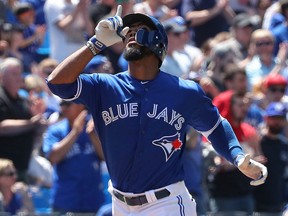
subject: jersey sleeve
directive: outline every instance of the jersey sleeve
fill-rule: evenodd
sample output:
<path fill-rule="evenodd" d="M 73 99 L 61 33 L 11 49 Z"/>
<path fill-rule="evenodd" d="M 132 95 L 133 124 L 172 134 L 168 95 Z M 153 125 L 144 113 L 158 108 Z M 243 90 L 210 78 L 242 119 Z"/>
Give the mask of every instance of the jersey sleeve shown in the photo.
<path fill-rule="evenodd" d="M 81 80 L 78 78 L 75 82 L 67 84 L 53 84 L 47 81 L 46 82 L 51 92 L 56 95 L 60 97 L 61 99 L 69 101 L 69 100 L 73 100 L 77 95 L 78 89 L 80 88 L 81 84 Z"/>
<path fill-rule="evenodd" d="M 189 87 L 191 90 L 187 98 L 189 106 L 187 108 L 189 109 L 190 117 L 188 120 L 188 124 L 192 126 L 195 129 L 206 137 L 208 137 L 211 132 L 215 129 L 219 123 L 220 119 L 220 115 L 218 109 L 212 103 L 211 99 L 207 96 L 199 85 L 195 83 L 189 83 Z"/>
<path fill-rule="evenodd" d="M 100 81 L 99 74 L 81 74 L 77 79 L 75 82 L 67 84 L 52 84 L 48 82 L 47 83 L 48 86 L 52 93 L 67 101 L 72 101 L 77 103 L 81 103 L 85 105 L 93 103 L 99 98 L 100 86 Z"/>
<path fill-rule="evenodd" d="M 239 154 L 244 155 L 242 148 L 231 126 L 228 121 L 224 118 L 223 118 L 217 126 L 208 137 L 209 141 L 211 142 L 213 147 L 216 151 L 216 152 L 222 156 L 227 160 L 234 164 L 234 161 Z"/>
<path fill-rule="evenodd" d="M 194 92 L 191 98 L 190 106 L 192 107 L 191 116 L 189 122 L 190 125 L 209 140 L 212 143 L 213 147 L 219 154 L 232 163 L 233 163 L 238 154 L 243 154 L 242 149 L 229 122 L 219 114 L 217 107 L 213 105 L 211 99 L 207 97 L 201 87 L 197 84 L 194 88 Z"/>

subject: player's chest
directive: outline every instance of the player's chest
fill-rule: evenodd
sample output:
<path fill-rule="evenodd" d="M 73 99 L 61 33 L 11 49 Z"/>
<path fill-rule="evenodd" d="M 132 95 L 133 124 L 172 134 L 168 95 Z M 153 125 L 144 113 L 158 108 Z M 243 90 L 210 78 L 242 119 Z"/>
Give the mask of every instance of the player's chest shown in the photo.
<path fill-rule="evenodd" d="M 184 110 L 180 105 L 171 103 L 164 103 L 161 101 L 154 100 L 150 101 L 140 100 L 131 100 L 133 101 L 120 102 L 112 104 L 112 103 L 108 105 L 103 107 L 102 114 L 102 118 L 106 126 L 110 125 L 114 125 L 115 122 L 120 124 L 125 122 L 125 124 L 128 122 L 134 126 L 141 125 L 145 125 L 153 122 L 156 124 L 161 123 L 165 125 L 173 126 L 173 125 L 186 122 L 186 118 Z"/>

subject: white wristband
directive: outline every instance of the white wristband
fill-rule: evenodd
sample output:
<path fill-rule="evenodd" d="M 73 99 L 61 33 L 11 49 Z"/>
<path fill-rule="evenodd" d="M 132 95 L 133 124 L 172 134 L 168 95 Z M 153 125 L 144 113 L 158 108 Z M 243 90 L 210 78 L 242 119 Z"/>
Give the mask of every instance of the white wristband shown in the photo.
<path fill-rule="evenodd" d="M 88 40 L 92 43 L 93 43 L 93 44 L 97 49 L 101 51 L 105 49 L 106 47 L 103 43 L 96 39 L 96 36 L 95 35 Z"/>
<path fill-rule="evenodd" d="M 94 56 L 98 54 L 97 53 L 96 49 L 94 45 L 91 41 L 87 41 L 86 45 L 90 50 L 93 54 Z"/>
<path fill-rule="evenodd" d="M 240 160 L 241 159 L 245 158 L 245 155 L 241 154 L 239 154 L 239 156 L 238 154 L 234 160 L 234 164 L 237 168 Z"/>

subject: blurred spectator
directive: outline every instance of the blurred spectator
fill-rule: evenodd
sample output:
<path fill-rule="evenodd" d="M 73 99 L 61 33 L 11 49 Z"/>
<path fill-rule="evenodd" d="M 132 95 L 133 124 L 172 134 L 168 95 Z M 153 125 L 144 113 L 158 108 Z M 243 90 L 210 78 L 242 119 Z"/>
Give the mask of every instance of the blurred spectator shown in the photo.
<path fill-rule="evenodd" d="M 231 38 L 215 45 L 215 52 L 217 52 L 217 50 L 228 51 L 232 51 L 236 58 L 236 61 L 239 62 L 243 61 L 244 59 L 248 57 L 248 54 L 251 36 L 252 33 L 259 23 L 259 17 L 257 16 L 253 16 L 244 13 L 236 15 L 232 21 L 232 25 L 230 29 L 231 34 Z"/>
<path fill-rule="evenodd" d="M 206 41 L 210 38 L 212 38 L 217 34 L 221 32 L 229 30 L 230 23 L 229 23 L 232 19 L 234 15 L 233 11 L 230 7 L 227 0 L 222 0 L 218 1 L 214 0 L 200 0 L 196 1 L 192 0 L 182 0 L 182 6 L 181 13 L 187 21 L 190 21 L 190 25 L 193 29 L 193 37 L 192 41 L 194 41 L 196 46 L 200 48 L 203 44 Z"/>
<path fill-rule="evenodd" d="M 33 115 L 30 109 L 29 100 L 19 97 L 18 90 L 24 86 L 22 75 L 22 66 L 20 61 L 14 58 L 6 58 L 0 65 L 0 131 L 0 157 L 11 159 L 16 167 L 18 174 L 18 180 L 25 181 L 28 167 L 34 143 L 35 134 L 39 130 L 46 126 L 46 120 L 40 115 Z"/>
<path fill-rule="evenodd" d="M 285 104 L 286 105 L 288 104 L 288 100 L 287 95 L 285 95 L 287 85 L 287 81 L 282 75 L 278 74 L 271 74 L 264 79 L 263 84 L 262 82 L 263 88 L 262 96 L 263 97 L 259 96 L 257 101 L 255 101 L 260 108 L 264 111 L 271 102 L 281 102 Z"/>
<path fill-rule="evenodd" d="M 215 99 L 216 101 L 218 96 L 219 97 L 221 98 L 221 94 L 225 95 L 227 91 L 231 91 L 231 90 L 238 93 L 239 94 L 246 95 L 249 100 L 247 115 L 245 119 L 245 121 L 256 128 L 263 122 L 263 117 L 261 111 L 258 106 L 257 107 L 254 103 L 250 102 L 253 101 L 253 95 L 249 92 L 247 90 L 247 76 L 245 70 L 245 69 L 240 67 L 235 64 L 230 64 L 225 67 L 224 80 L 224 84 L 227 90 L 219 94 Z M 223 99 L 225 100 L 225 96 Z"/>
<path fill-rule="evenodd" d="M 272 32 L 275 38 L 274 53 L 274 55 L 277 55 L 279 49 L 279 45 L 283 42 L 287 42 L 288 40 L 287 28 L 288 14 L 288 0 L 279 0 L 281 14 L 284 16 L 284 21 L 282 22 L 272 29 Z"/>
<path fill-rule="evenodd" d="M 93 26 L 89 18 L 88 8 L 90 5 L 90 0 L 81 0 L 75 5 L 72 0 L 59 0 L 55 2 L 54 0 L 47 0 L 44 5 L 44 9 L 49 36 L 50 42 L 50 57 L 56 60 L 60 63 L 64 59 L 73 52 L 83 46 L 88 36 L 92 35 L 94 31 Z"/>
<path fill-rule="evenodd" d="M 19 0 L 22 2 L 26 2 L 30 4 L 34 8 L 35 14 L 35 19 L 34 24 L 39 26 L 41 25 L 45 25 L 46 27 L 46 22 L 44 10 L 44 5 L 46 0 Z M 37 62 L 38 62 L 45 58 L 49 57 L 50 53 L 50 42 L 48 29 L 46 28 L 45 34 L 41 45 L 37 50 L 38 58 Z"/>
<path fill-rule="evenodd" d="M 17 24 L 18 22 L 18 21 L 13 11 L 13 9 L 15 6 L 16 3 L 17 5 L 18 0 L 9 0 L 3 1 L 4 0 L 0 1 L 0 22 L 3 23 Z"/>
<path fill-rule="evenodd" d="M 31 73 L 32 67 L 36 65 L 39 59 L 38 56 L 37 50 L 41 45 L 43 41 L 45 35 L 45 31 L 46 31 L 45 25 L 36 25 L 34 24 L 35 20 L 35 12 L 32 6 L 28 3 L 19 3 L 14 7 L 14 12 L 16 16 L 19 21 L 19 23 L 23 25 L 23 29 L 21 37 L 18 38 L 18 48 L 21 55 L 21 58 L 25 72 Z"/>
<path fill-rule="evenodd" d="M 34 205 L 35 210 L 35 214 L 44 213 L 48 213 L 48 211 L 51 211 L 50 204 L 50 190 L 52 183 L 52 178 L 53 168 L 50 162 L 43 156 L 42 151 L 42 147 L 44 134 L 47 128 L 46 127 L 41 130 L 37 130 L 37 133 L 35 133 L 34 138 L 33 150 L 30 158 L 29 165 L 27 172 L 27 181 L 29 185 L 29 189 Z M 41 115 L 49 121 L 46 122 L 50 125 L 56 121 L 51 119 L 51 115 L 47 111 L 46 94 L 45 90 L 47 86 L 44 79 L 43 79 L 37 74 L 30 74 L 25 77 L 25 89 L 23 89 L 21 94 L 29 99 L 30 103 L 30 108 L 33 115 Z"/>
<path fill-rule="evenodd" d="M 14 58 L 22 59 L 22 55 L 19 49 L 20 48 L 20 44 L 22 40 L 23 34 L 22 36 L 23 30 L 23 26 L 19 24 L 15 24 L 15 25 L 8 23 L 4 23 L 1 27 L 0 36 L 2 41 L 6 42 L 8 46 L 7 45 L 6 50 L 2 50 L 5 52 L 2 55 L 3 58 L 8 57 L 16 57 Z"/>
<path fill-rule="evenodd" d="M 34 207 L 31 198 L 29 194 L 27 185 L 24 184 L 20 182 L 16 182 L 17 177 L 17 173 L 12 161 L 8 159 L 6 159 L 0 158 L 0 195 L 1 193 L 3 197 L 4 207 L 4 212 L 9 213 L 12 215 L 34 215 Z"/>
<path fill-rule="evenodd" d="M 46 85 L 45 80 L 36 74 L 30 74 L 25 76 L 24 81 L 25 79 L 25 86 L 19 92 L 20 95 L 29 99 L 30 107 L 30 108 L 32 115 L 41 114 L 43 118 L 49 120 L 50 114 L 50 110 L 47 110 L 47 96 L 45 91 L 46 87 Z"/>
<path fill-rule="evenodd" d="M 4 40 L 1 39 L 1 36 L 0 38 L 0 63 L 3 59 L 4 61 L 4 58 L 8 57 L 9 48 L 9 44 L 8 41 Z"/>
<path fill-rule="evenodd" d="M 129 13 L 131 13 L 133 11 L 133 7 L 135 4 L 136 3 L 135 0 L 101 0 L 97 2 L 96 1 L 96 5 L 98 3 L 104 5 L 105 5 L 111 8 L 110 12 L 100 19 L 111 17 L 113 15 L 115 15 L 117 8 L 118 5 L 121 5 L 122 7 L 122 17 Z"/>
<path fill-rule="evenodd" d="M 244 95 L 247 91 L 247 78 L 246 73 L 244 69 L 239 67 L 235 64 L 228 64 L 227 66 L 226 64 L 225 71 L 223 77 L 223 81 L 224 85 L 227 90 L 232 90 L 239 93 Z"/>
<path fill-rule="evenodd" d="M 203 55 L 200 57 L 202 58 L 200 61 L 200 71 L 199 71 L 203 76 L 206 73 L 209 66 L 213 59 L 213 55 L 215 55 L 214 48 L 217 44 L 227 40 L 231 38 L 232 37 L 230 33 L 228 32 L 222 32 L 220 33 L 219 33 L 214 37 L 210 39 L 209 39 L 202 45 L 200 49 L 201 49 Z"/>
<path fill-rule="evenodd" d="M 181 16 L 182 16 L 181 12 L 181 8 L 182 0 L 166 0 L 162 3 L 165 4 L 168 8 L 172 9 L 176 9 L 177 10 L 177 14 Z"/>
<path fill-rule="evenodd" d="M 128 14 L 129 12 L 130 14 L 133 10 L 134 5 L 137 3 L 136 0 L 115 0 L 116 6 L 118 5 L 121 5 L 122 7 L 122 17 Z M 115 14 L 114 12 L 113 16 Z M 118 7 L 114 7 L 116 8 Z"/>
<path fill-rule="evenodd" d="M 224 83 L 225 67 L 230 64 L 235 64 L 236 62 L 234 53 L 230 50 L 223 49 L 218 49 L 211 52 L 209 61 L 206 69 L 205 71 L 203 67 L 202 70 L 202 74 L 203 73 L 201 80 L 200 78 L 200 84 L 203 89 L 206 93 L 211 99 L 215 98 L 218 94 L 226 90 Z"/>
<path fill-rule="evenodd" d="M 265 111 L 265 128 L 262 132 L 262 136 L 260 146 L 264 156 L 267 158 L 266 166 L 269 171 L 269 176 L 266 180 L 264 184 L 254 188 L 255 206 L 255 211 L 275 214 L 279 214 L 283 211 L 284 203 L 288 201 L 284 199 L 287 194 L 285 183 L 287 179 L 288 150 L 288 140 L 286 136 L 283 136 L 283 130 L 287 124 L 286 120 L 287 110 L 285 106 L 280 102 L 271 102 L 267 107 Z"/>
<path fill-rule="evenodd" d="M 105 16 L 110 13 L 114 5 L 115 4 L 105 4 L 105 1 L 100 1 L 102 2 L 96 2 L 95 4 L 91 4 L 91 5 L 88 10 L 89 15 L 89 19 L 91 20 L 93 26 L 96 27 L 99 21 Z"/>
<path fill-rule="evenodd" d="M 51 187 L 52 183 L 52 168 L 51 164 L 47 159 L 43 157 L 41 152 L 43 140 L 43 135 L 46 130 L 43 126 L 43 130 L 38 130 L 34 136 L 34 140 L 33 151 L 30 159 L 29 166 L 27 173 L 28 177 L 28 183 L 34 185 L 47 187 Z M 25 85 L 26 97 L 29 98 L 30 104 L 30 109 L 33 115 L 41 115 L 48 120 L 49 124 L 55 123 L 50 121 L 49 116 L 46 112 L 47 106 L 45 99 L 45 93 L 44 88 L 45 90 L 46 85 L 45 81 L 35 74 L 30 74 L 25 77 Z"/>
<path fill-rule="evenodd" d="M 259 81 L 268 75 L 276 65 L 278 59 L 274 57 L 274 52 L 273 54 L 274 46 L 274 37 L 270 30 L 264 29 L 257 29 L 252 33 L 251 40 L 251 49 L 255 50 L 251 60 L 252 61 L 248 62 L 245 68 L 247 74 L 248 80 L 248 89 L 251 90 L 255 84 L 259 83 Z"/>
<path fill-rule="evenodd" d="M 175 33 L 179 33 L 178 39 L 177 41 L 179 48 L 173 52 L 173 57 L 177 60 L 175 61 L 181 62 L 180 66 L 184 74 L 181 75 L 181 77 L 186 78 L 190 77 L 189 76 L 190 71 L 196 72 L 200 69 L 202 61 L 204 58 L 200 49 L 192 45 L 191 44 L 191 40 L 189 32 L 187 25 L 187 23 L 183 17 L 179 16 L 175 16 L 163 22 L 164 28 L 165 26 L 166 31 L 172 31 Z"/>
<path fill-rule="evenodd" d="M 254 5 L 251 4 L 251 0 L 235 0 L 233 1 L 229 1 L 229 4 L 230 6 L 236 14 L 244 13 L 251 14 L 249 15 L 255 14 L 255 10 Z"/>
<path fill-rule="evenodd" d="M 6 4 L 2 1 L 0 1 L 0 22 L 3 23 L 4 23 L 6 18 L 5 13 L 5 8 L 6 10 L 5 5 Z"/>
<path fill-rule="evenodd" d="M 142 2 L 138 3 L 133 6 L 133 12 L 137 12 L 146 14 L 152 16 L 161 21 L 164 21 L 168 19 L 177 15 L 178 15 L 178 12 L 175 10 L 170 9 L 170 8 L 163 3 L 166 1 L 160 0 L 143 0 Z"/>
<path fill-rule="evenodd" d="M 177 23 L 181 17 L 175 17 L 163 22 L 163 25 L 165 30 L 167 34 L 169 45 L 167 49 L 167 53 L 160 69 L 165 72 L 179 77 L 188 77 L 188 73 L 190 72 L 190 65 L 189 65 L 185 67 L 185 62 L 189 62 L 192 60 L 190 60 L 188 55 L 184 56 L 183 55 L 180 62 L 179 55 L 177 58 L 175 55 L 176 51 L 177 51 L 184 48 L 183 47 L 179 41 L 180 39 L 180 35 L 187 31 L 187 27 L 184 25 L 180 25 Z M 184 61 L 183 63 L 182 65 L 182 61 Z"/>
<path fill-rule="evenodd" d="M 242 145 L 247 147 L 252 153 L 258 155 L 260 152 L 256 141 L 258 137 L 256 133 L 255 128 L 250 128 L 253 126 L 245 122 L 246 117 L 249 109 L 249 99 L 248 95 L 242 92 L 238 92 L 233 90 L 228 90 L 218 95 L 218 96 L 213 99 L 213 104 L 217 106 L 221 115 L 229 121 L 238 139 L 242 144 Z M 249 140 L 251 142 L 249 145 Z"/>
<path fill-rule="evenodd" d="M 282 42 L 279 47 L 279 50 L 276 57 L 276 64 L 270 73 L 270 75 L 277 74 L 281 74 L 287 81 L 288 79 L 288 69 L 287 65 L 288 61 L 287 62 L 288 48 L 288 42 L 286 41 L 284 42 Z"/>
<path fill-rule="evenodd" d="M 264 16 L 262 22 L 262 28 L 271 30 L 279 24 L 280 24 L 285 21 L 285 18 L 281 12 L 280 3 L 279 1 L 274 1 L 274 3 L 269 6 L 266 10 L 264 14 Z"/>
<path fill-rule="evenodd" d="M 84 105 L 74 103 L 66 101 L 62 101 L 61 106 L 62 112 L 65 118 L 61 121 L 48 128 L 48 130 L 44 139 L 43 150 L 47 158 L 50 160 L 54 167 L 54 177 L 52 189 L 52 204 L 53 212 L 65 213 L 70 212 L 79 214 L 90 213 L 95 215 L 98 210 L 104 201 L 103 186 L 100 168 L 100 160 L 103 160 L 104 156 L 103 155 L 100 141 L 95 131 L 93 120 L 88 121 L 87 118 L 88 117 Z"/>
<path fill-rule="evenodd" d="M 34 9 L 35 13 L 35 22 L 33 22 L 37 25 L 41 25 L 46 24 L 45 17 L 44 8 L 45 0 L 20 0 L 20 2 L 26 2 L 32 5 Z"/>
<path fill-rule="evenodd" d="M 43 79 L 44 81 L 56 67 L 59 63 L 54 59 L 48 57 L 48 58 L 43 59 L 32 72 L 32 73 L 37 75 Z"/>
<path fill-rule="evenodd" d="M 46 84 L 42 86 L 43 90 L 43 94 L 46 106 L 45 114 L 44 114 L 47 119 L 49 119 L 50 123 L 55 121 L 56 120 L 57 120 L 60 109 L 59 102 L 60 104 L 60 98 L 52 93 Z M 45 82 L 45 79 L 49 76 L 59 63 L 54 59 L 50 58 L 45 58 L 38 64 L 34 71 L 31 72 L 36 75 L 37 75 Z"/>
<path fill-rule="evenodd" d="M 267 9 L 272 5 L 273 1 L 274 0 L 258 0 L 255 6 L 255 10 L 256 14 L 260 17 L 260 24 L 258 25 L 262 26 L 265 14 Z"/>
<path fill-rule="evenodd" d="M 52 180 L 53 168 L 50 162 L 36 151 L 36 149 L 34 149 L 32 156 L 29 163 L 29 168 L 27 172 L 29 185 L 34 186 L 46 188 L 51 188 L 53 182 Z"/>
<path fill-rule="evenodd" d="M 253 202 L 252 189 L 249 183 L 250 181 L 247 177 L 243 176 L 232 164 L 228 163 L 217 155 L 214 159 L 215 167 L 210 176 L 209 182 L 210 180 L 209 186 L 212 198 L 215 202 L 215 207 L 212 206 L 212 210 L 218 212 L 230 212 L 233 216 L 232 212 L 239 211 L 248 214 L 252 214 L 254 207 Z M 227 91 L 225 95 L 223 94 L 214 99 L 213 102 L 218 108 L 221 115 L 228 120 L 232 127 L 234 132 L 242 147 L 245 153 L 256 159 L 255 156 L 259 156 L 259 137 L 257 134 L 256 129 L 247 123 L 244 122 L 248 109 L 248 98 L 242 94 L 236 93 L 232 91 Z"/>

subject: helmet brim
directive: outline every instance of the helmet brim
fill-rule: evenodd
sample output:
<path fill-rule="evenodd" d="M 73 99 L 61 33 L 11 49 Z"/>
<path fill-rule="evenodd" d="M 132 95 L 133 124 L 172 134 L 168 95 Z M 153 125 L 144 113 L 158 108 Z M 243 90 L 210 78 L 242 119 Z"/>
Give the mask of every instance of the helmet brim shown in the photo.
<path fill-rule="evenodd" d="M 132 13 L 127 15 L 122 18 L 123 22 L 123 27 L 127 27 L 126 26 L 130 27 L 132 24 L 140 22 L 145 24 L 149 27 L 153 29 L 157 29 L 157 27 L 152 19 L 148 16 L 144 14 L 140 13 Z"/>

